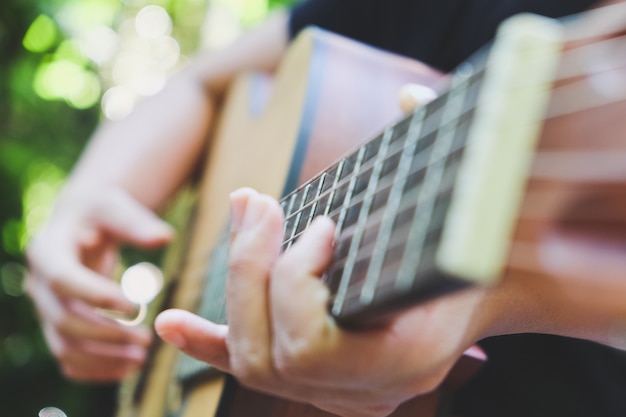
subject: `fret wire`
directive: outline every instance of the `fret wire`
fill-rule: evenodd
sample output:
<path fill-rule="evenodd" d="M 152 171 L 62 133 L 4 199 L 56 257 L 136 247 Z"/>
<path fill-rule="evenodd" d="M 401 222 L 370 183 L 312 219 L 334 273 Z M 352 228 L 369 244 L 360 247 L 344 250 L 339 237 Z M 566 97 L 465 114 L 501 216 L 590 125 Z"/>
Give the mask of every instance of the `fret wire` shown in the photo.
<path fill-rule="evenodd" d="M 405 194 L 408 198 L 401 202 L 398 208 L 397 213 L 402 213 L 409 210 L 414 210 L 415 206 L 414 202 L 419 192 L 419 187 L 416 187 L 407 194 Z M 375 228 L 380 226 L 380 225 L 384 219 L 384 210 L 379 210 L 371 215 L 367 227 L 370 225 Z M 355 231 L 356 227 L 353 227 L 345 229 L 341 237 L 345 240 L 350 240 L 352 236 Z M 338 265 L 342 265 L 345 261 L 345 257 L 342 259 L 335 259 L 334 262 Z"/>
<path fill-rule="evenodd" d="M 415 199 L 418 195 L 419 189 L 415 188 L 408 194 L 402 195 L 408 197 L 398 205 L 396 213 L 401 213 L 412 208 L 415 209 Z M 382 209 L 370 216 L 368 223 L 365 227 L 366 231 L 370 227 L 375 228 L 381 226 L 382 222 L 386 221 L 388 217 L 384 215 L 384 211 Z M 440 195 L 444 195 L 452 190 L 454 186 L 453 182 L 442 186 L 442 190 L 440 194 L 434 197 L 435 201 Z M 347 238 L 351 238 L 356 228 L 355 226 L 344 230 L 341 237 L 345 240 Z M 397 234 L 392 233 L 389 240 L 387 242 L 392 246 Z M 345 261 L 345 259 L 335 259 L 334 264 L 341 266 Z M 373 251 L 369 253 L 358 254 L 366 259 Z M 376 239 L 376 244 L 380 240 Z M 396 218 L 392 218 L 392 224 L 394 219 Z M 358 257 L 357 261 L 361 259 Z"/>
<path fill-rule="evenodd" d="M 347 210 L 350 206 L 350 202 L 352 197 L 352 191 L 354 187 L 356 181 L 356 177 L 350 174 L 346 191 L 346 193 L 343 197 L 339 211 L 338 219 L 336 223 L 335 239 L 337 239 L 343 227 Z M 365 149 L 361 147 L 357 155 L 354 167 L 352 168 L 352 172 L 355 172 L 355 170 L 359 169 L 362 158 Z M 346 158 L 343 165 L 345 166 Z"/>
<path fill-rule="evenodd" d="M 342 185 L 352 180 L 353 176 L 358 175 L 353 172 L 339 182 L 333 185 L 333 189 Z M 463 112 L 458 114 L 457 120 L 450 120 L 445 123 L 447 124 L 455 122 L 471 113 L 475 109 L 473 107 Z M 399 149 L 394 149 L 394 152 L 389 154 L 382 162 L 384 162 L 398 153 L 403 151 L 402 147 L 397 148 Z M 425 137 L 432 133 L 438 129 L 432 129 L 424 132 L 420 137 Z M 306 207 L 302 205 L 298 210 L 288 215 L 287 217 L 297 216 L 300 210 Z M 362 169 L 366 169 L 371 167 L 375 164 L 370 160 L 367 164 L 363 165 Z M 284 198 L 288 198 L 303 189 L 302 188 L 300 188 Z M 320 197 L 325 195 L 326 193 L 330 193 L 330 191 L 326 191 L 320 195 Z M 446 128 L 445 124 L 441 125 L 440 129 Z M 309 185 L 309 181 L 302 186 Z M 316 177 L 311 180 L 312 182 L 318 178 Z M 437 115 L 439 113 L 434 113 L 433 116 Z"/>
<path fill-rule="evenodd" d="M 341 278 L 339 290 L 347 289 L 347 284 L 343 286 L 343 281 L 348 282 L 352 276 L 355 263 L 354 262 L 358 255 L 358 251 L 362 240 L 369 211 L 377 186 L 382 165 L 381 160 L 385 158 L 389 143 L 393 134 L 393 127 L 389 127 L 384 133 L 381 139 L 378 152 L 374 158 L 374 168 L 369 178 L 368 186 L 363 195 L 363 200 L 356 224 L 356 232 L 352 239 L 347 261 Z M 342 297 L 339 296 L 335 298 L 332 308 L 336 315 L 342 308 Z"/>
<path fill-rule="evenodd" d="M 377 258 L 371 256 L 372 252 L 377 252 L 380 245 L 380 239 L 359 248 L 363 236 L 368 228 L 381 227 L 377 223 L 390 221 L 384 216 L 390 209 L 379 210 L 374 216 L 369 216 L 367 224 L 361 220 L 367 217 L 362 213 L 368 213 L 373 197 L 383 189 L 391 188 L 390 194 L 397 194 L 403 187 L 395 184 L 396 179 L 402 178 L 402 172 L 407 169 L 400 163 L 389 171 L 392 174 L 380 181 L 379 176 L 384 162 L 389 160 L 399 154 L 402 161 L 407 150 L 400 145 L 397 149 L 387 143 L 385 152 L 380 152 L 376 157 L 362 164 L 364 150 L 371 141 L 357 150 L 360 154 L 352 171 L 342 178 L 342 169 L 345 162 L 345 158 L 331 167 L 329 171 L 337 168 L 337 172 L 332 180 L 332 186 L 328 190 L 328 180 L 329 175 L 325 172 L 314 178 L 281 200 L 281 206 L 286 218 L 292 218 L 293 222 L 291 230 L 287 229 L 287 222 L 284 235 L 289 246 L 297 237 L 297 231 L 302 222 L 308 227 L 322 199 L 328 197 L 324 204 L 323 215 L 332 215 L 337 214 L 330 212 L 335 194 L 339 186 L 346 183 L 350 183 L 342 204 L 338 210 L 340 215 L 337 224 L 337 238 L 341 229 L 342 236 L 351 235 L 355 232 L 361 235 L 352 240 L 352 256 L 349 260 L 355 267 L 371 258 Z M 353 195 L 353 191 L 356 181 L 363 172 L 372 167 L 375 180 L 369 184 L 366 192 L 355 199 Z M 349 207 L 363 203 L 358 223 L 344 229 L 343 222 Z M 216 314 L 223 316 L 224 306 L 217 307 L 218 303 L 206 302 L 204 295 L 199 311 L 204 316 Z M 344 271 L 341 282 L 343 298 L 352 297 L 347 291 L 352 274 Z M 389 244 L 399 246 L 403 243 L 403 239 L 386 236 L 384 240 Z M 411 125 L 407 133 L 407 143 L 414 133 L 415 113 L 412 117 Z M 394 202 L 395 197 L 391 197 L 390 202 L 393 206 L 402 207 L 412 204 L 408 200 L 401 203 Z M 423 138 L 437 129 L 436 125 L 415 139 Z M 438 109 L 430 115 L 431 119 L 437 118 L 442 110 Z M 474 109 L 470 108 L 459 115 L 459 119 Z M 419 171 L 425 167 L 414 167 L 413 172 Z M 308 216 L 303 216 L 303 211 L 309 209 Z M 189 368 L 192 363 L 188 363 L 181 368 Z M 311 186 L 315 181 L 320 181 L 316 186 Z M 223 270 L 227 265 L 222 265 L 219 269 Z M 400 183 L 407 181 L 405 176 Z M 367 270 L 369 276 L 375 275 Z M 391 138 L 391 132 L 385 135 Z M 388 131 L 394 131 L 391 127 Z M 222 310 L 221 314 L 216 310 Z M 213 267 L 217 266 L 214 262 Z"/>
<path fill-rule="evenodd" d="M 297 193 L 292 193 L 288 199 L 289 201 L 288 208 L 285 214 L 284 230 L 283 234 L 283 238 L 284 242 L 283 245 L 286 243 L 290 246 L 289 242 L 291 242 L 295 229 L 290 230 L 290 221 L 286 221 L 290 213 L 292 213 L 293 207 L 295 205 L 295 201 L 297 197 Z M 287 248 L 283 247 L 283 251 Z"/>
<path fill-rule="evenodd" d="M 465 72 L 472 72 L 468 75 L 464 75 L 464 78 L 470 83 L 477 82 L 481 82 L 485 74 L 485 68 L 483 67 L 477 70 L 473 69 L 472 65 L 466 62 L 461 68 L 472 68 L 469 70 L 462 70 Z M 290 198 L 308 184 L 316 180 L 323 173 L 320 173 L 297 188 L 282 198 L 281 201 Z M 475 106 L 470 107 L 472 108 L 465 109 L 457 116 L 461 117 L 466 113 L 473 111 Z M 426 136 L 439 128 L 441 126 L 435 126 L 435 128 L 430 130 L 425 130 L 422 136 Z M 338 166 L 340 161 L 338 161 L 326 170 L 325 172 L 331 171 L 334 167 Z M 367 145 L 370 141 L 358 147 L 354 152 L 355 153 L 359 152 L 361 148 Z M 420 108 L 416 112 L 421 111 L 434 103 L 432 102 Z M 436 112 L 426 117 L 431 117 L 438 116 L 440 109 Z M 454 91 L 455 86 L 451 86 L 450 92 Z M 427 120 L 423 121 L 425 125 Z M 341 159 L 343 160 L 348 158 L 346 157 Z M 403 149 L 399 149 L 400 152 Z"/>
<path fill-rule="evenodd" d="M 296 198 L 296 193 L 292 194 L 288 200 L 289 200 L 289 203 L 287 207 L 288 207 L 285 213 L 286 217 L 292 214 Z"/>
<path fill-rule="evenodd" d="M 347 207 L 349 204 L 351 199 L 352 193 L 356 180 L 356 176 L 351 176 L 347 192 L 343 202 L 342 208 L 340 212 L 335 231 L 335 241 L 338 239 L 343 228 L 343 225 L 347 211 Z M 342 305 L 342 299 L 347 292 L 348 285 L 350 281 L 350 274 L 346 274 L 345 269 L 343 274 L 342 274 L 333 305 L 333 313 L 336 305 Z M 361 147 L 358 152 L 357 158 L 353 172 L 358 171 L 365 151 L 365 147 Z"/>
<path fill-rule="evenodd" d="M 339 182 L 340 174 L 338 172 L 334 174 L 334 179 L 330 188 L 322 193 L 319 198 L 322 199 L 328 197 L 328 199 L 324 213 L 325 216 L 333 217 L 336 216 L 339 210 L 329 211 L 333 201 L 333 195 L 339 187 L 347 181 Z M 294 203 L 302 189 L 298 188 L 281 199 L 281 202 L 288 201 L 286 218 L 288 221 L 290 216 L 295 215 L 294 207 Z M 198 254 L 188 261 L 185 261 L 185 263 L 193 261 L 211 258 L 213 250 L 209 250 L 208 252 Z M 393 185 L 393 181 L 388 178 L 379 184 L 379 191 L 382 192 L 386 190 L 386 188 Z M 339 160 L 325 172 L 329 173 L 340 166 L 342 160 Z M 291 239 L 291 235 L 285 230 L 283 245 L 287 244 Z M 455 146 L 451 151 L 452 154 L 465 145 L 461 143 Z M 427 166 L 427 165 L 419 166 L 408 174 L 411 175 Z M 360 202 L 360 199 L 355 200 L 356 203 Z M 287 220 L 285 223 L 285 228 L 287 225 Z M 291 215 L 287 214 L 292 211 Z"/>
<path fill-rule="evenodd" d="M 386 192 L 388 188 L 393 187 L 394 183 L 394 179 L 389 176 L 379 183 L 378 189 L 378 193 L 382 193 Z M 425 164 L 416 166 L 411 170 L 407 173 L 407 177 L 426 168 L 428 165 L 426 162 Z M 358 204 L 362 203 L 362 197 L 358 197 L 355 199 L 351 200 L 351 204 L 346 208 L 349 209 Z M 336 216 L 339 211 L 343 208 L 343 206 L 338 209 L 332 212 L 327 212 L 324 214 L 330 217 Z M 456 146 L 451 149 L 451 154 L 456 152 L 464 146 L 464 144 L 455 144 Z M 331 204 L 330 199 L 327 205 L 329 209 Z M 426 151 L 430 148 L 426 148 L 422 151 Z M 322 199 L 325 195 L 323 193 L 321 197 Z M 299 236 L 295 236 L 296 238 Z"/>
<path fill-rule="evenodd" d="M 311 222 L 313 221 L 315 212 L 318 204 L 320 200 L 320 196 L 324 179 L 326 174 L 324 172 L 320 178 L 320 180 L 315 191 L 315 196 L 311 202 L 310 201 L 311 206 L 310 213 L 307 220 L 307 229 Z"/>
<path fill-rule="evenodd" d="M 329 215 L 328 211 L 332 205 L 336 196 L 336 192 L 339 187 L 340 178 L 343 170 L 344 160 L 342 159 L 337 165 L 337 171 L 333 180 L 333 184 L 329 191 L 327 207 L 325 211 L 325 215 Z"/>
<path fill-rule="evenodd" d="M 333 194 L 335 191 L 336 186 L 339 181 L 339 176 L 335 174 L 335 178 L 333 178 L 333 185 L 332 185 L 328 194 L 328 199 L 326 200 L 326 204 L 324 208 L 323 216 L 329 216 L 330 214 L 330 207 L 332 206 L 333 200 Z M 322 196 L 327 192 L 324 191 L 319 195 Z M 322 198 L 324 197 L 319 197 Z"/>
<path fill-rule="evenodd" d="M 365 279 L 361 293 L 360 301 L 365 304 L 369 304 L 373 299 L 377 282 L 379 278 L 385 254 L 385 249 L 389 243 L 391 236 L 394 219 L 402 200 L 403 189 L 411 167 L 411 163 L 418 142 L 421 137 L 420 135 L 425 114 L 425 111 L 414 113 L 407 136 L 407 142 L 404 147 L 392 184 L 387 206 L 386 206 L 382 215 L 382 223 L 380 227 L 379 236 L 374 246 L 372 260 Z"/>
<path fill-rule="evenodd" d="M 301 190 L 303 190 L 300 202 L 300 207 L 298 208 L 296 217 L 292 227 L 293 227 L 291 239 L 289 239 L 288 245 L 286 249 L 289 249 L 293 243 L 295 239 L 296 234 L 299 228 L 302 217 L 303 212 L 302 208 L 305 203 L 308 193 L 310 190 L 310 182 Z"/>
<path fill-rule="evenodd" d="M 419 267 L 426 236 L 426 228 L 430 219 L 432 218 L 435 205 L 435 199 L 432 194 L 438 189 L 444 174 L 445 160 L 450 154 L 450 147 L 453 143 L 455 129 L 455 125 L 446 124 L 446 129 L 439 130 L 431 158 L 432 164 L 429 164 L 423 184 L 419 194 L 416 209 L 402 261 L 396 280 L 396 288 L 400 291 L 406 291 L 413 285 L 415 274 Z M 453 82 L 459 82 L 463 88 L 454 88 L 450 90 L 452 94 L 448 97 L 449 103 L 445 108 L 444 119 L 450 116 L 451 112 L 454 116 L 458 106 L 463 106 L 463 98 L 467 91 L 467 83 L 454 77 Z M 454 121 L 458 121 L 457 117 L 453 117 Z M 410 254 L 405 253 L 410 250 Z"/>
<path fill-rule="evenodd" d="M 280 199 L 281 202 L 288 200 L 290 201 L 289 205 L 293 204 L 296 195 L 303 190 L 301 188 L 309 182 L 308 182 L 295 189 Z M 485 68 L 481 67 L 480 69 L 474 71 L 468 79 L 472 82 L 480 82 L 485 73 Z M 351 178 L 348 178 L 341 182 L 334 181 L 330 191 L 328 190 L 322 193 L 321 197 L 332 194 L 333 192 L 345 182 Z M 197 258 L 202 259 L 210 259 L 212 250 L 208 251 L 197 255 Z M 458 116 L 461 118 L 465 117 L 475 109 L 475 105 L 465 110 Z M 330 166 L 325 172 L 330 172 L 337 167 L 338 167 L 343 159 L 341 159 Z M 292 206 L 290 207 L 285 214 L 285 218 L 289 217 Z M 331 217 L 337 213 L 327 212 L 326 215 Z M 289 239 L 285 237 L 283 244 L 288 243 Z M 329 198 L 329 208 L 333 198 Z M 337 179 L 341 175 L 337 172 Z M 311 181 L 317 179 L 316 175 Z"/>

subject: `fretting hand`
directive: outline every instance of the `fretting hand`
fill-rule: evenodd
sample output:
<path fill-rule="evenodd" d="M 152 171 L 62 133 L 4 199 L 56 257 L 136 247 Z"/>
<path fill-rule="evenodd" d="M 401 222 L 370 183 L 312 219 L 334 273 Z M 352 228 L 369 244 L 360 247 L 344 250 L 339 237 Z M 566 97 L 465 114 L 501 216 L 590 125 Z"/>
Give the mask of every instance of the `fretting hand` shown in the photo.
<path fill-rule="evenodd" d="M 232 199 L 232 230 L 227 294 L 229 325 L 223 326 L 206 321 L 190 313 L 178 310 L 166 311 L 157 318 L 156 327 L 158 334 L 187 353 L 233 375 L 245 385 L 257 390 L 298 401 L 311 403 L 320 408 L 346 416 L 385 416 L 408 398 L 431 391 L 438 386 L 457 359 L 476 339 L 477 328 L 473 313 L 483 298 L 484 290 L 476 289 L 451 296 L 445 302 L 435 301 L 407 311 L 385 327 L 358 332 L 342 330 L 328 315 L 327 306 L 329 291 L 320 278 L 331 259 L 334 227 L 330 219 L 318 218 L 293 247 L 284 254 L 280 254 L 283 232 L 282 210 L 274 199 L 246 189 L 234 193 Z"/>

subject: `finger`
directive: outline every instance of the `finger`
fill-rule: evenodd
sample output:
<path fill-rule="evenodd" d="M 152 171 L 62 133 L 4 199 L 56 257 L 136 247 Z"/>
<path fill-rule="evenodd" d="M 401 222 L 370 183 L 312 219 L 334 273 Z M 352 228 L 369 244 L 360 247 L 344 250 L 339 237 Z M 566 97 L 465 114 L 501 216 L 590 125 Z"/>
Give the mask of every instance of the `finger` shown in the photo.
<path fill-rule="evenodd" d="M 187 354 L 197 359 L 208 363 L 225 372 L 230 372 L 229 365 L 228 350 L 225 343 L 228 326 L 214 324 L 191 313 L 180 310 L 167 310 L 159 315 L 155 322 L 156 331 L 165 341 L 172 344 Z M 319 389 L 311 386 L 292 384 L 288 381 L 272 381 L 259 388 L 260 391 L 302 402 L 309 402 L 313 401 L 318 405 L 330 409 L 345 411 L 357 403 L 370 410 L 380 408 L 383 403 L 387 408 L 392 404 L 392 408 L 398 405 L 400 401 L 407 398 L 399 395 L 384 398 L 376 393 L 364 390 L 354 391 L 338 389 Z"/>
<path fill-rule="evenodd" d="M 86 342 L 82 340 L 71 339 L 60 336 L 53 327 L 46 325 L 42 328 L 51 351 L 63 367 L 64 371 L 69 367 L 81 371 L 82 379 L 98 380 L 103 379 L 116 379 L 118 375 L 124 375 L 130 371 L 139 367 L 145 362 L 146 354 L 146 349 L 142 347 L 131 345 L 120 346 Z"/>
<path fill-rule="evenodd" d="M 119 254 L 117 244 L 110 238 L 103 237 L 97 245 L 84 245 L 81 255 L 81 263 L 86 267 L 102 276 L 109 277 L 113 276 L 115 269 L 119 264 Z"/>
<path fill-rule="evenodd" d="M 373 386 L 394 388 L 400 396 L 415 390 L 411 384 L 401 391 L 393 383 L 404 378 L 415 378 L 416 369 L 409 369 L 412 364 L 402 363 L 402 357 L 410 357 L 407 353 L 411 340 L 407 335 L 414 335 L 415 329 L 407 327 L 404 322 L 390 322 L 389 326 L 349 331 L 342 329 L 330 318 L 327 310 L 329 293 L 327 287 L 319 278 L 327 268 L 332 259 L 334 226 L 329 218 L 319 218 L 309 227 L 296 244 L 279 259 L 274 269 L 271 282 L 272 316 L 274 323 L 273 345 L 275 365 L 279 373 L 287 379 L 320 387 L 365 389 Z M 424 386 L 429 386 L 431 381 L 424 381 Z M 433 379 L 439 378 L 438 373 Z M 421 317 L 427 313 L 421 312 Z"/>
<path fill-rule="evenodd" d="M 173 345 L 187 354 L 197 359 L 208 363 L 225 372 L 230 372 L 228 350 L 226 344 L 226 336 L 228 332 L 228 326 L 215 324 L 191 313 L 181 310 L 166 310 L 158 315 L 155 321 L 155 329 L 158 335 L 165 341 Z"/>
<path fill-rule="evenodd" d="M 245 190 L 232 196 L 235 210 L 239 207 L 246 206 L 239 221 L 235 216 L 233 223 L 233 237 L 229 253 L 229 269 L 227 287 L 227 308 L 229 320 L 229 332 L 227 340 L 232 368 L 235 374 L 250 385 L 257 376 L 271 373 L 269 308 L 268 303 L 268 286 L 270 270 L 280 252 L 283 235 L 283 214 L 278 202 L 272 198 L 249 190 Z"/>
<path fill-rule="evenodd" d="M 30 267 L 30 271 L 27 282 L 32 283 L 38 282 L 51 288 L 58 298 L 76 298 L 94 307 L 116 310 L 130 313 L 134 310 L 134 306 L 123 294 L 118 285 L 106 277 L 100 275 L 81 264 L 78 255 L 79 250 L 64 242 L 52 247 L 43 247 L 35 241 L 29 249 L 27 257 Z"/>
<path fill-rule="evenodd" d="M 149 346 L 151 341 L 150 332 L 143 328 L 137 327 L 132 328 L 123 326 L 111 321 L 108 323 L 96 323 L 83 319 L 79 316 L 69 314 L 56 324 L 57 330 L 62 336 L 70 338 L 79 338 L 87 341 L 108 343 L 121 345 L 126 344 L 135 344 L 141 346 Z"/>
<path fill-rule="evenodd" d="M 128 194 L 119 190 L 112 193 L 108 193 L 102 203 L 103 207 L 94 213 L 93 218 L 96 225 L 116 239 L 142 247 L 152 247 L 159 246 L 171 240 L 173 233 L 172 228 L 155 214 Z"/>
<path fill-rule="evenodd" d="M 131 313 L 135 310 L 134 305 L 125 297 L 118 284 L 105 277 L 98 274 L 89 269 L 78 262 L 73 262 L 68 260 L 65 264 L 59 266 L 51 271 L 47 271 L 44 275 L 52 290 L 58 297 L 79 300 L 93 307 Z"/>
<path fill-rule="evenodd" d="M 258 194 L 255 190 L 245 187 L 236 190 L 230 194 L 230 213 L 231 217 L 230 234 L 230 241 L 232 242 L 241 228 L 248 202 L 249 197 Z"/>
<path fill-rule="evenodd" d="M 327 306 L 329 294 L 327 287 L 320 278 L 329 265 L 333 254 L 332 244 L 334 233 L 334 223 L 328 217 L 317 217 L 298 241 L 277 262 L 272 275 L 271 286 L 272 314 L 275 324 L 275 335 L 277 345 L 287 347 L 292 344 L 291 340 L 317 339 L 317 333 L 323 334 L 327 331 L 328 319 Z"/>
<path fill-rule="evenodd" d="M 38 281 L 28 279 L 27 284 L 27 289 L 32 299 L 36 301 L 35 305 L 42 321 L 52 326 L 64 337 L 119 344 L 135 344 L 147 347 L 151 342 L 151 333 L 143 327 L 126 327 L 105 318 L 97 314 L 89 307 L 74 300 L 62 302 L 51 291 L 48 286 Z"/>
<path fill-rule="evenodd" d="M 123 345 L 128 344 L 134 344 L 140 346 L 148 347 L 152 341 L 152 334 L 145 326 L 126 326 L 108 318 L 97 312 L 88 306 L 81 303 L 75 300 L 68 300 L 63 303 L 65 310 L 62 320 L 56 323 L 59 333 L 67 337 L 77 339 L 89 341 Z"/>
<path fill-rule="evenodd" d="M 353 370 L 347 369 L 352 366 L 360 372 L 370 368 L 360 363 L 362 335 L 356 334 L 351 338 L 345 336 L 343 330 L 329 317 L 328 310 L 329 290 L 320 278 L 331 262 L 333 252 L 332 245 L 334 233 L 334 224 L 328 217 L 317 218 L 295 244 L 277 262 L 272 275 L 271 285 L 272 315 L 274 322 L 274 333 L 273 348 L 275 365 L 279 373 L 289 379 L 319 386 L 334 387 L 351 386 L 349 379 L 356 376 Z M 338 367 L 347 372 L 342 376 L 334 368 Z"/>
<path fill-rule="evenodd" d="M 71 365 L 62 365 L 62 371 L 65 376 L 70 379 L 77 382 L 98 383 L 111 383 L 120 381 L 139 368 L 136 366 L 118 366 L 114 368 L 85 369 L 84 367 Z"/>

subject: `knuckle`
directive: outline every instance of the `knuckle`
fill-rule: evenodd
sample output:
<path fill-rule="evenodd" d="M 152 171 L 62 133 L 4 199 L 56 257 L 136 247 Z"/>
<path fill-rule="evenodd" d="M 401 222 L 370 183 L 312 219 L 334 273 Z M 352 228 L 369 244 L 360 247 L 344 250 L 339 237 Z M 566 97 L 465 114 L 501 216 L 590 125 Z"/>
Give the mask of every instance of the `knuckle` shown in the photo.
<path fill-rule="evenodd" d="M 245 386 L 253 388 L 257 388 L 265 386 L 272 377 L 271 367 L 268 365 L 268 361 L 260 355 L 250 354 L 244 359 L 236 356 L 231 358 L 231 368 L 234 376 Z"/>
<path fill-rule="evenodd" d="M 325 367 L 320 362 L 320 358 L 324 357 L 318 344 L 311 339 L 307 338 L 301 338 L 297 339 L 293 339 L 286 343 L 276 346 L 275 351 L 275 368 L 280 377 L 287 380 L 295 381 L 313 378 Z"/>
<path fill-rule="evenodd" d="M 229 277 L 243 277 L 249 275 L 253 271 L 258 271 L 264 267 L 260 261 L 254 258 L 244 254 L 232 253 L 229 257 L 228 268 L 229 266 Z M 237 252 L 242 252 L 240 251 L 234 251 Z"/>

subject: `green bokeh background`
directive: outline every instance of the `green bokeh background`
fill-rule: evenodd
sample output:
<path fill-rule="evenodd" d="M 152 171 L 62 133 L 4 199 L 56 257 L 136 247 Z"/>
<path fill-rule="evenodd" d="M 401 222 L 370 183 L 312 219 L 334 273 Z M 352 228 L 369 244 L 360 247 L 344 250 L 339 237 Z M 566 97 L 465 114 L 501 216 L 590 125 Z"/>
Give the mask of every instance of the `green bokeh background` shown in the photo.
<path fill-rule="evenodd" d="M 98 66 L 72 47 L 72 35 L 59 22 L 59 11 L 69 4 L 79 4 L 85 23 L 93 19 L 102 23 L 103 10 L 107 11 L 105 22 L 115 31 L 121 17 L 149 4 L 158 4 L 168 11 L 173 21 L 173 35 L 179 43 L 184 54 L 191 55 L 198 46 L 199 16 L 203 16 L 208 0 L 166 0 L 159 1 L 125 0 L 3 0 L 0 4 L 0 417 L 23 417 L 36 416 L 38 411 L 47 405 L 62 408 L 71 417 L 109 417 L 115 405 L 115 386 L 94 386 L 72 383 L 61 376 L 44 343 L 32 305 L 22 291 L 22 283 L 25 271 L 23 250 L 28 240 L 47 217 L 57 192 L 95 127 L 101 119 L 100 94 L 105 88 Z M 48 65 L 62 59 L 69 60 L 85 74 L 103 84 L 98 90 L 76 100 L 71 96 L 52 96 L 36 88 L 37 75 Z M 290 0 L 209 0 L 228 4 L 240 18 L 243 26 L 249 26 L 262 19 L 272 7 L 287 4 Z"/>

